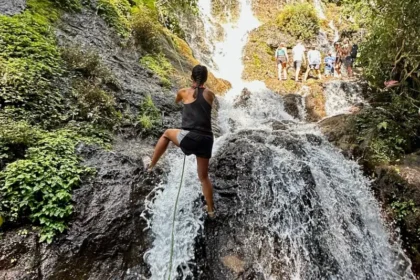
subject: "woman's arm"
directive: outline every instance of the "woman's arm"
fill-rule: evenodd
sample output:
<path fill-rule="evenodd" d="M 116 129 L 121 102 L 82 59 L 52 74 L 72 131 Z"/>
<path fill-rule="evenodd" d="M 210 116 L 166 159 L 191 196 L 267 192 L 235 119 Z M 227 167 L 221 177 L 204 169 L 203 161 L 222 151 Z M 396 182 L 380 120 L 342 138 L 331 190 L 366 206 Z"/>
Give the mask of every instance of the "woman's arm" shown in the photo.
<path fill-rule="evenodd" d="M 288 52 L 287 54 L 287 49 L 285 46 L 283 49 L 285 53 L 286 59 L 288 61 L 289 61 Z"/>

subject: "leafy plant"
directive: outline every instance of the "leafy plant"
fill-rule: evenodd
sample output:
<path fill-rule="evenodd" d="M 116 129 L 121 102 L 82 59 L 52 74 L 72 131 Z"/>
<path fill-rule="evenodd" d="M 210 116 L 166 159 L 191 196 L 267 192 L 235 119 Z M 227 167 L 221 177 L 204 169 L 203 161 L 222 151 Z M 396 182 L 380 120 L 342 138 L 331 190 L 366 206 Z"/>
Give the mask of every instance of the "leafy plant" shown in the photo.
<path fill-rule="evenodd" d="M 56 3 L 62 8 L 66 10 L 78 11 L 80 10 L 82 5 L 80 0 L 54 0 L 55 4 Z"/>
<path fill-rule="evenodd" d="M 0 171 L 0 188 L 1 192 L 0 211 L 4 213 L 7 220 L 12 221 L 28 218 L 34 223 L 41 225 L 41 242 L 45 240 L 50 243 L 56 234 L 65 230 L 66 226 L 66 221 L 72 213 L 71 194 L 72 188 L 80 184 L 80 177 L 92 171 L 88 168 L 79 166 L 79 159 L 75 152 L 75 145 L 82 140 L 77 134 L 68 130 L 63 130 L 44 134 L 34 147 L 29 148 L 25 159 L 19 160 L 9 164 L 4 171 Z"/>
<path fill-rule="evenodd" d="M 98 0 L 98 12 L 111 27 L 113 27 L 122 38 L 128 38 L 130 35 L 131 26 L 130 25 L 131 7 L 130 3 L 126 0 Z"/>
<path fill-rule="evenodd" d="M 149 55 L 143 56 L 140 60 L 140 64 L 153 71 L 156 75 L 160 77 L 162 84 L 166 87 L 170 87 L 171 83 L 170 78 L 174 70 L 173 67 L 166 57 L 161 53 L 160 53 L 156 55 Z"/>
<path fill-rule="evenodd" d="M 320 23 L 315 10 L 311 4 L 305 3 L 301 3 L 299 4 L 292 4 L 286 5 L 282 12 L 278 15 L 277 20 L 278 25 L 283 28 L 283 30 L 291 35 L 303 40 L 307 40 L 313 38 L 319 31 L 320 27 Z"/>
<path fill-rule="evenodd" d="M 91 80 L 95 80 L 96 83 L 112 83 L 117 84 L 116 80 L 111 71 L 103 64 L 101 59 L 98 53 L 92 50 L 83 50 L 80 46 L 74 45 L 73 46 L 69 45 L 61 48 L 61 55 L 63 59 L 67 64 L 71 71 L 75 71 L 79 73 L 85 78 Z"/>
<path fill-rule="evenodd" d="M 400 222 L 403 221 L 405 217 L 411 213 L 414 213 L 418 211 L 414 202 L 410 199 L 409 201 L 395 201 L 391 203 L 391 207 L 396 217 L 396 220 Z"/>
<path fill-rule="evenodd" d="M 113 95 L 88 81 L 81 80 L 75 82 L 73 86 L 73 95 L 75 98 L 77 103 L 73 111 L 73 118 L 82 121 L 88 121 L 92 123 L 102 125 L 111 129 L 116 124 L 121 117 L 120 113 L 116 109 L 116 105 Z"/>
<path fill-rule="evenodd" d="M 160 32 L 156 15 L 154 14 L 148 9 L 143 6 L 139 6 L 133 9 L 132 26 L 133 31 L 132 32 L 137 45 L 141 46 L 144 50 L 152 53 L 156 53 L 160 51 L 159 38 Z"/>
<path fill-rule="evenodd" d="M 57 89 L 53 86 L 52 81 L 57 78 L 62 74 L 62 66 L 59 53 L 54 36 L 49 27 L 50 19 L 45 17 L 42 12 L 38 13 L 37 10 L 27 10 L 23 14 L 12 17 L 0 16 L 0 77 L 0 87 L 1 91 L 0 100 L 0 105 L 3 109 L 12 108 L 8 111 L 13 119 L 22 119 L 23 116 L 28 116 L 21 111 L 30 111 L 31 122 L 45 122 L 54 123 L 54 121 L 60 119 L 62 111 L 62 97 Z M 45 2 L 36 3 L 37 7 L 45 8 Z M 51 12 L 51 20 L 55 19 L 54 8 Z M 27 4 L 32 5 L 33 1 Z"/>
<path fill-rule="evenodd" d="M 161 123 L 161 114 L 159 110 L 155 105 L 150 95 L 148 95 L 142 103 L 140 107 L 140 113 L 139 111 L 138 121 L 142 128 L 145 132 L 149 132 L 153 129 L 158 127 Z"/>

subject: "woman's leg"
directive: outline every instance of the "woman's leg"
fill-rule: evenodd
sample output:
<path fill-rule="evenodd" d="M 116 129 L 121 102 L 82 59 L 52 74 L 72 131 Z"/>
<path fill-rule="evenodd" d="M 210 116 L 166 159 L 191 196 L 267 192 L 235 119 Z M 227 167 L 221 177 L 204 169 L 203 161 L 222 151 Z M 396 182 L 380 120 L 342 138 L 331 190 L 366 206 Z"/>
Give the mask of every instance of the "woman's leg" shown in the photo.
<path fill-rule="evenodd" d="M 170 141 L 174 143 L 176 146 L 180 146 L 178 142 L 177 137 L 180 131 L 180 129 L 167 129 L 163 134 L 158 141 L 158 143 L 156 144 L 152 159 L 150 164 L 149 169 L 155 166 L 158 161 L 162 155 L 163 155 L 166 150 L 168 146 Z"/>
<path fill-rule="evenodd" d="M 208 212 L 213 212 L 214 210 L 213 193 L 213 189 L 212 185 L 208 176 L 209 160 L 210 159 L 205 158 L 197 157 L 197 170 L 199 179 L 202 185 L 202 189 L 207 205 Z"/>
<path fill-rule="evenodd" d="M 283 66 L 283 75 L 285 80 L 287 80 L 287 63 L 284 63 Z"/>
<path fill-rule="evenodd" d="M 282 64 L 280 61 L 277 66 L 278 68 L 278 79 L 281 80 L 282 78 Z"/>

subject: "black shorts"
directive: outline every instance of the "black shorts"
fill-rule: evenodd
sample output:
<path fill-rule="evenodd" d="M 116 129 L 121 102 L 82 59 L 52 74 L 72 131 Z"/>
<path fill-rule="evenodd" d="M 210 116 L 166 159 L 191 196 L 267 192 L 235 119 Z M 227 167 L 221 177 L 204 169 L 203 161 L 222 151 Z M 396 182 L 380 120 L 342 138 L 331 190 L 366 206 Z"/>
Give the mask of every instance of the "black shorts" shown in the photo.
<path fill-rule="evenodd" d="M 195 154 L 198 157 L 207 158 L 211 158 L 213 145 L 214 140 L 212 135 L 208 135 L 196 132 L 191 131 L 187 131 L 181 130 L 179 137 L 178 137 L 181 150 L 187 155 Z"/>

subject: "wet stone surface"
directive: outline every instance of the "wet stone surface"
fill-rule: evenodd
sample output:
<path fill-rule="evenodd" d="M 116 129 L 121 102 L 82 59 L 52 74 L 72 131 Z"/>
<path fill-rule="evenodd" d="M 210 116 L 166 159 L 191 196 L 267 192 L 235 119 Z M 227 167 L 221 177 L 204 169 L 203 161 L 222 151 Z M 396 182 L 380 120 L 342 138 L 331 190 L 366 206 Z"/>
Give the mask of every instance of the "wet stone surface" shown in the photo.
<path fill-rule="evenodd" d="M 26 0 L 0 0 L 0 14 L 11 16 L 17 14 L 21 13 L 25 8 L 26 6 Z"/>

